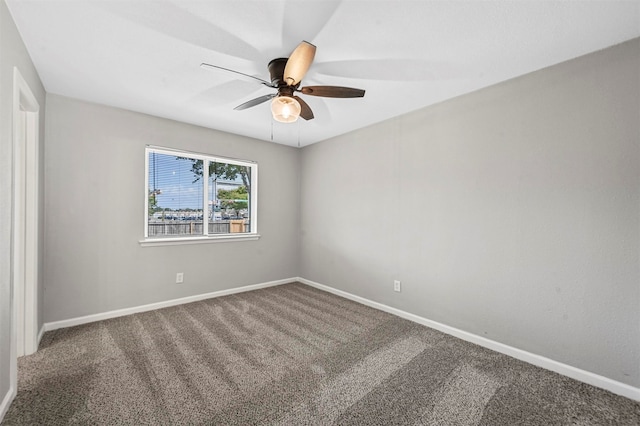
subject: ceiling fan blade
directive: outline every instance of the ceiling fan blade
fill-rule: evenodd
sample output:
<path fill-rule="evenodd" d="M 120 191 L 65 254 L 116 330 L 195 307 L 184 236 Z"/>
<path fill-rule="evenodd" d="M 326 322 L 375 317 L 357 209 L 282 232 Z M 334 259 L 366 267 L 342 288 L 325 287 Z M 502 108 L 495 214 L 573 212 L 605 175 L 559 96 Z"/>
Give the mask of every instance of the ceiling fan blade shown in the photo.
<path fill-rule="evenodd" d="M 309 106 L 303 99 L 299 97 L 294 95 L 293 98 L 298 101 L 301 107 L 300 117 L 301 117 L 306 120 L 310 120 L 314 118 L 314 114 Z"/>
<path fill-rule="evenodd" d="M 217 70 L 222 70 L 228 72 L 234 73 L 251 79 L 261 83 L 269 87 L 276 87 L 272 83 L 255 76 L 250 75 L 237 71 L 222 67 L 205 63 L 201 63 L 200 67 L 204 69 Z"/>
<path fill-rule="evenodd" d="M 275 97 L 277 95 L 275 94 L 267 94 L 269 95 L 264 95 L 254 99 L 248 101 L 242 104 L 235 107 L 234 110 L 242 110 L 250 108 L 256 106 L 269 100 Z"/>
<path fill-rule="evenodd" d="M 300 82 L 308 70 L 315 56 L 316 46 L 303 40 L 292 53 L 287 61 L 284 72 L 284 82 L 290 86 L 295 86 Z"/>
<path fill-rule="evenodd" d="M 318 96 L 322 97 L 341 98 L 348 98 L 363 97 L 365 93 L 365 90 L 353 88 L 336 86 L 308 86 L 306 87 L 301 87 L 298 91 L 306 95 Z"/>

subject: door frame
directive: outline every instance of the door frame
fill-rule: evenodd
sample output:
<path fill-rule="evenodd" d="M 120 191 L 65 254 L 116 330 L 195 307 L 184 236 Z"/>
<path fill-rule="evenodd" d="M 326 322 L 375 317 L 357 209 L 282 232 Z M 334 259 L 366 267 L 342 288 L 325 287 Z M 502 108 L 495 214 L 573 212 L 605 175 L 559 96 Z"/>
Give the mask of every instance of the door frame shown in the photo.
<path fill-rule="evenodd" d="M 13 392 L 17 391 L 17 357 L 34 353 L 38 346 L 38 316 L 39 244 L 39 137 L 40 107 L 33 93 L 17 68 L 13 68 L 13 114 L 12 203 L 11 276 L 12 289 L 11 306 L 12 319 L 11 334 L 11 348 L 10 385 Z"/>

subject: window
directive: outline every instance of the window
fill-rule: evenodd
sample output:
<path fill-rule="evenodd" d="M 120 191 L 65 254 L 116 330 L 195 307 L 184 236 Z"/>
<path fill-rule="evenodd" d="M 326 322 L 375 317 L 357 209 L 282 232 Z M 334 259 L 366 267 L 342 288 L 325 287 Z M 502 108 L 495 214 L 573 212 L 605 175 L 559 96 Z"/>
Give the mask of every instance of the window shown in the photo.
<path fill-rule="evenodd" d="M 257 239 L 257 164 L 252 162 L 223 158 L 207 155 L 154 147 L 146 147 L 145 240 L 141 243 L 177 243 L 237 239 Z"/>

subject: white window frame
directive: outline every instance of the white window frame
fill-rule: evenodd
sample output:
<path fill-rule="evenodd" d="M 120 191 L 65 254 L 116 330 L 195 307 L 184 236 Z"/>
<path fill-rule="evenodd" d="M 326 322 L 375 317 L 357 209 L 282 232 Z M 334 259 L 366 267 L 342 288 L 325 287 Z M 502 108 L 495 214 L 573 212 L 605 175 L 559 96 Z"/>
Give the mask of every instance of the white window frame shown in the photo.
<path fill-rule="evenodd" d="M 253 161 L 236 159 L 168 148 L 149 145 L 145 146 L 145 175 L 144 204 L 144 238 L 138 242 L 143 246 L 158 246 L 225 242 L 255 240 L 261 238 L 257 231 L 258 217 L 257 213 L 258 173 L 258 164 Z M 149 154 L 153 152 L 168 155 L 186 157 L 203 161 L 203 173 L 207 173 L 203 178 L 203 213 L 208 205 L 208 188 L 209 184 L 208 171 L 208 162 L 217 162 L 250 167 L 251 171 L 250 216 L 251 232 L 247 233 L 209 234 L 209 226 L 203 226 L 203 234 L 195 236 L 184 236 L 157 238 L 149 238 L 148 234 L 149 172 Z M 207 223 L 203 216 L 203 222 Z"/>

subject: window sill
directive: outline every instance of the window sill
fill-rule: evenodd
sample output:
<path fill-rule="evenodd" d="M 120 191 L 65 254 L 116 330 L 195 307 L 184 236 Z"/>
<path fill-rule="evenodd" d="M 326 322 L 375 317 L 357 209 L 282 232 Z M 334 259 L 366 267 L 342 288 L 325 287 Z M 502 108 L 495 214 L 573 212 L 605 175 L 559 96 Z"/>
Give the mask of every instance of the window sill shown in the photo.
<path fill-rule="evenodd" d="M 200 244 L 213 243 L 229 242 L 242 241 L 257 240 L 260 238 L 260 234 L 251 233 L 249 234 L 233 235 L 229 234 L 222 236 L 217 236 L 186 237 L 164 238 L 151 238 L 140 240 L 139 243 L 142 247 L 175 245 Z"/>

